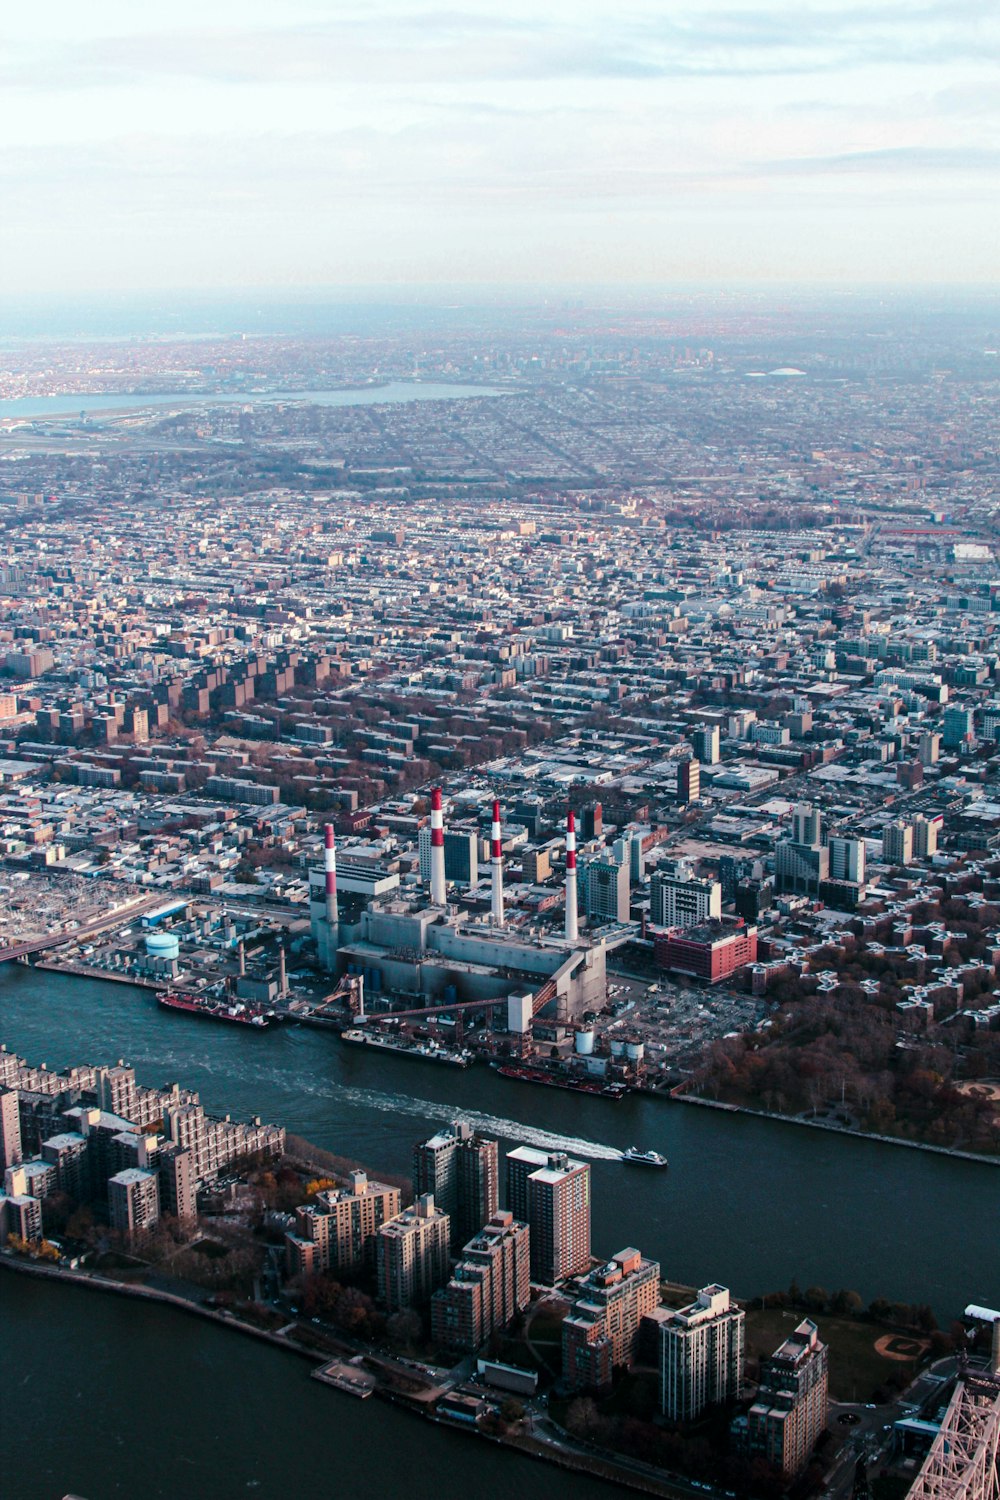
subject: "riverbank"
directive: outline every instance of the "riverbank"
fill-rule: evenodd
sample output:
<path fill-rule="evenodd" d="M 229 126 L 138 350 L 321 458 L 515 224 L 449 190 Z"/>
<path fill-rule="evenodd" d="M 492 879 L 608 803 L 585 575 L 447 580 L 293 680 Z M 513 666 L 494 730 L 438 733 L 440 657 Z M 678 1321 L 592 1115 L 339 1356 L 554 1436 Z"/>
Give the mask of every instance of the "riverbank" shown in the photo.
<path fill-rule="evenodd" d="M 613 1454 L 580 1452 L 569 1438 L 536 1436 L 534 1428 L 530 1436 L 490 1434 L 461 1421 L 449 1420 L 393 1388 L 375 1376 L 374 1394 L 395 1406 L 453 1432 L 466 1434 L 529 1458 L 665 1500 L 692 1500 L 694 1489 L 683 1481 L 673 1482 L 645 1470 L 647 1466 L 637 1463 L 634 1468 L 626 1461 L 619 1463 Z M 123 1282 L 96 1274 L 27 1261 L 6 1250 L 0 1252 L 0 1269 L 43 1280 L 163 1305 L 246 1335 L 309 1360 L 319 1369 L 329 1364 L 336 1353 L 306 1348 L 284 1335 L 259 1328 L 226 1310 L 210 1308 L 165 1290 Z M 341 1343 L 340 1354 L 352 1352 Z"/>
<path fill-rule="evenodd" d="M 901 1137 L 866 1132 L 826 1121 L 804 1119 L 800 1117 L 779 1114 L 718 1100 L 707 1100 L 698 1096 L 671 1091 L 669 1098 L 680 1103 L 698 1106 L 732 1115 L 743 1115 L 775 1123 L 780 1123 L 820 1130 L 878 1144 L 902 1147 L 982 1165 L 1000 1166 L 1000 1156 L 990 1156 L 911 1140 Z"/>

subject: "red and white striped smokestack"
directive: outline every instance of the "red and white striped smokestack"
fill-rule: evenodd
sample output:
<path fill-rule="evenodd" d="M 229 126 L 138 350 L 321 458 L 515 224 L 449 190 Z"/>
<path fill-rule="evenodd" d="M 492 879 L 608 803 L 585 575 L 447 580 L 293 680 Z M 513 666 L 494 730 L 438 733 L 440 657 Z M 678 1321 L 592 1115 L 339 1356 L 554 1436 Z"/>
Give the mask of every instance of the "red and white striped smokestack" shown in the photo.
<path fill-rule="evenodd" d="M 578 899 L 575 819 L 573 811 L 569 811 L 567 816 L 566 839 L 566 882 L 565 905 L 565 936 L 568 941 L 576 941 L 578 936 Z"/>
<path fill-rule="evenodd" d="M 336 879 L 336 859 L 334 825 L 327 823 L 325 827 L 325 851 L 324 855 L 326 920 L 332 927 L 338 924 L 337 884 Z"/>
<path fill-rule="evenodd" d="M 491 838 L 491 907 L 493 924 L 497 927 L 503 927 L 504 923 L 500 804 L 496 798 L 493 803 Z"/>
<path fill-rule="evenodd" d="M 432 790 L 431 799 L 431 840 L 430 863 L 430 897 L 432 904 L 442 906 L 446 904 L 445 859 L 442 802 L 442 789 L 438 787 Z"/>

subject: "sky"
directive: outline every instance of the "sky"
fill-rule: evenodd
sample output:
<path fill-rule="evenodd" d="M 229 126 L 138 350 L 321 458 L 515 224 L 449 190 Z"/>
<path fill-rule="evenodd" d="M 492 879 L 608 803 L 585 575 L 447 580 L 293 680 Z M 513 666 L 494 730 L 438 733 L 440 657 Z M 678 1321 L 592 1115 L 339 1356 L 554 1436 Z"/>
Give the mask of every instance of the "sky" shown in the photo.
<path fill-rule="evenodd" d="M 43 7 L 5 4 L 0 11 L 0 293 L 7 297 L 174 289 L 478 285 L 993 284 L 1000 282 L 1000 5 L 997 0 L 621 0 L 369 0 L 88 0 L 51 0 Z"/>

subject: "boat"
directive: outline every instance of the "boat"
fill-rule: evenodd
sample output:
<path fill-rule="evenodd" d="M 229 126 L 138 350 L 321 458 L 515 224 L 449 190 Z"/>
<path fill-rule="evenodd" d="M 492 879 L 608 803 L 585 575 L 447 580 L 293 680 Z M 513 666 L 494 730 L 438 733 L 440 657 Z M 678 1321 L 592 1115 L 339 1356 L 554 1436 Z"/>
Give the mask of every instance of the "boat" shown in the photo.
<path fill-rule="evenodd" d="M 669 1164 L 668 1158 L 653 1150 L 642 1151 L 635 1146 L 631 1146 L 622 1153 L 621 1159 L 623 1163 L 639 1165 L 657 1168 L 667 1168 Z"/>
<path fill-rule="evenodd" d="M 515 1064 L 497 1064 L 496 1069 L 500 1076 L 531 1083 L 560 1088 L 604 1098 L 621 1099 L 629 1092 L 627 1085 L 619 1083 L 604 1083 L 597 1079 L 590 1079 L 567 1073 L 560 1073 L 541 1068 Z"/>
<path fill-rule="evenodd" d="M 419 1042 L 404 1038 L 393 1038 L 357 1028 L 349 1028 L 341 1032 L 341 1040 L 350 1044 L 363 1045 L 376 1049 L 464 1068 L 470 1066 L 475 1056 L 466 1049 L 451 1049 L 432 1041 Z"/>
<path fill-rule="evenodd" d="M 157 995 L 157 1003 L 163 1008 L 205 1018 L 247 1026 L 255 1030 L 267 1029 L 275 1017 L 258 1006 L 173 991 L 169 991 Z"/>

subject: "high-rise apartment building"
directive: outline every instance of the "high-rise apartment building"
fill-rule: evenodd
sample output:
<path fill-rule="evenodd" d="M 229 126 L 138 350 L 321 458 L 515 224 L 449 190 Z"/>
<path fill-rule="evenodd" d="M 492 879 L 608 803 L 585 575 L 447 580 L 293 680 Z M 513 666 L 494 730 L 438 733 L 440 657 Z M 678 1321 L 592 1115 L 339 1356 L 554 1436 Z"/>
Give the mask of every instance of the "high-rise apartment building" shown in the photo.
<path fill-rule="evenodd" d="M 775 884 L 778 891 L 805 894 L 818 894 L 820 883 L 829 878 L 830 850 L 822 846 L 822 819 L 818 809 L 807 803 L 796 804 L 793 814 L 791 837 L 778 842 L 775 847 Z"/>
<path fill-rule="evenodd" d="M 297 1209 L 295 1233 L 286 1235 L 286 1259 L 289 1275 L 308 1274 L 320 1271 L 354 1269 L 363 1264 L 374 1245 L 375 1237 L 383 1225 L 400 1213 L 400 1189 L 370 1180 L 363 1171 L 353 1171 L 346 1188 L 320 1190 L 313 1202 Z"/>
<path fill-rule="evenodd" d="M 435 1291 L 447 1282 L 449 1274 L 449 1245 L 450 1225 L 448 1215 L 435 1206 L 433 1195 L 425 1194 L 419 1197 L 414 1205 L 381 1227 L 374 1238 L 379 1300 L 390 1313 L 427 1302 Z"/>
<path fill-rule="evenodd" d="M 702 764 L 711 765 L 717 764 L 720 759 L 720 730 L 718 725 L 701 725 L 691 733 L 691 741 L 695 759 Z"/>
<path fill-rule="evenodd" d="M 681 860 L 675 862 L 673 870 L 655 870 L 650 881 L 650 919 L 654 926 L 683 928 L 700 925 L 708 921 L 720 919 L 722 912 L 722 890 L 720 882 L 695 877 L 689 865 Z"/>
<path fill-rule="evenodd" d="M 698 759 L 692 757 L 683 759 L 678 763 L 677 774 L 677 790 L 676 799 L 679 806 L 686 806 L 700 797 L 700 763 Z"/>
<path fill-rule="evenodd" d="M 750 1454 L 763 1456 L 770 1464 L 788 1476 L 793 1476 L 804 1468 L 826 1423 L 828 1404 L 828 1350 L 819 1338 L 816 1324 L 805 1318 L 768 1360 L 762 1361 L 758 1396 L 747 1417 Z"/>
<path fill-rule="evenodd" d="M 925 766 L 935 765 L 939 759 L 941 738 L 940 733 L 927 731 L 921 734 L 919 739 L 917 752 L 920 763 Z"/>
<path fill-rule="evenodd" d="M 449 1127 L 414 1148 L 413 1159 L 414 1190 L 416 1194 L 432 1193 L 436 1204 L 451 1219 L 451 1248 L 455 1253 L 496 1214 L 499 1204 L 499 1158 L 497 1142 L 476 1135 L 466 1122 L 456 1121 Z"/>
<path fill-rule="evenodd" d="M 696 1301 L 685 1308 L 659 1318 L 660 1372 L 660 1399 L 662 1412 L 674 1421 L 691 1421 L 709 1406 L 736 1399 L 742 1386 L 744 1354 L 744 1312 L 733 1304 L 728 1289 L 714 1284 L 699 1291 Z"/>
<path fill-rule="evenodd" d="M 885 863 L 896 865 L 907 865 L 912 862 L 914 853 L 914 827 L 901 818 L 891 822 L 883 829 L 882 844 L 882 858 Z"/>
<path fill-rule="evenodd" d="M 562 1325 L 562 1374 L 564 1383 L 572 1389 L 607 1389 L 611 1384 L 614 1369 L 632 1364 L 641 1319 L 654 1311 L 659 1301 L 660 1266 L 656 1262 L 644 1259 L 638 1250 L 630 1248 L 619 1252 L 605 1265 L 588 1273 L 580 1282 L 578 1295 Z"/>
<path fill-rule="evenodd" d="M 157 1173 L 139 1168 L 128 1168 L 110 1178 L 108 1184 L 108 1200 L 111 1226 L 130 1239 L 140 1236 L 155 1225 L 160 1215 L 159 1187 Z"/>
<path fill-rule="evenodd" d="M 913 853 L 915 858 L 929 858 L 938 852 L 938 839 L 942 821 L 941 814 L 928 818 L 919 813 L 914 819 L 913 828 Z"/>
<path fill-rule="evenodd" d="M 530 1233 L 527 1225 L 516 1221 L 511 1212 L 499 1211 L 465 1246 L 447 1284 L 435 1292 L 432 1301 L 432 1334 L 436 1344 L 469 1352 L 477 1350 L 493 1331 L 505 1327 L 530 1301 Z"/>
<path fill-rule="evenodd" d="M 572 1160 L 563 1153 L 544 1153 L 528 1147 L 521 1147 L 507 1154 L 507 1200 L 514 1217 L 530 1225 L 531 1279 L 552 1286 L 570 1276 L 583 1274 L 590 1268 L 590 1168 L 587 1164 Z"/>
<path fill-rule="evenodd" d="M 0 1088 L 0 1172 L 22 1160 L 22 1143 L 18 1093 L 15 1089 Z"/>
<path fill-rule="evenodd" d="M 829 857 L 829 879 L 863 884 L 865 880 L 866 856 L 864 839 L 831 836 L 828 841 Z"/>

